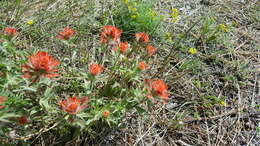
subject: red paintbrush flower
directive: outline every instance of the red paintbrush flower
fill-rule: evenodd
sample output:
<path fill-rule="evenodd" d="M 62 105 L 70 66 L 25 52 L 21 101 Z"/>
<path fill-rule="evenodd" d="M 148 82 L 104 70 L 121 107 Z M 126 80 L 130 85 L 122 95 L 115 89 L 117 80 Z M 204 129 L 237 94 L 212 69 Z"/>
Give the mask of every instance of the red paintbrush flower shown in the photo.
<path fill-rule="evenodd" d="M 148 55 L 151 56 L 154 54 L 156 54 L 154 53 L 158 50 L 156 48 L 151 45 L 148 45 L 147 48 Z"/>
<path fill-rule="evenodd" d="M 63 31 L 61 32 L 59 32 L 58 36 L 57 34 L 57 38 L 61 39 L 62 40 L 68 40 L 75 35 L 76 32 L 72 29 L 68 27 L 65 27 Z"/>
<path fill-rule="evenodd" d="M 104 68 L 102 65 L 97 64 L 93 64 L 89 67 L 91 68 L 89 69 L 91 74 L 94 75 L 95 75 L 99 74 L 103 72 Z"/>
<path fill-rule="evenodd" d="M 4 108 L 4 105 L 1 104 L 4 104 L 6 102 L 7 98 L 4 96 L 0 96 L 0 109 Z"/>
<path fill-rule="evenodd" d="M 126 52 L 129 46 L 128 42 L 120 42 L 119 44 L 120 52 L 124 53 L 125 52 Z M 115 53 L 117 50 L 116 46 L 114 49 Z"/>
<path fill-rule="evenodd" d="M 59 103 L 63 110 L 71 114 L 76 114 L 80 112 L 81 110 L 85 109 L 88 105 L 89 100 L 88 97 L 87 97 L 80 99 L 79 99 L 75 96 L 71 98 L 69 96 L 67 100 L 63 100 L 59 102 Z"/>
<path fill-rule="evenodd" d="M 143 32 L 139 32 L 141 33 L 136 33 L 135 35 L 136 39 L 138 42 L 142 42 L 146 43 L 149 42 L 149 38 L 148 34 L 147 34 Z"/>
<path fill-rule="evenodd" d="M 143 61 L 139 63 L 139 69 L 144 70 L 148 69 L 149 67 L 150 66 Z"/>
<path fill-rule="evenodd" d="M 101 43 L 109 43 L 110 41 L 111 40 L 115 42 L 119 42 L 120 41 L 120 37 L 122 32 L 123 31 L 113 26 L 109 25 L 103 27 L 103 32 L 102 30 L 100 39 Z"/>
<path fill-rule="evenodd" d="M 126 52 L 129 46 L 128 42 L 121 42 L 119 45 L 120 50 L 122 53 Z"/>
<path fill-rule="evenodd" d="M 25 64 L 22 66 L 22 70 L 24 73 L 24 78 L 31 78 L 36 75 L 36 79 L 40 77 L 44 77 L 51 78 L 59 76 L 60 75 L 55 72 L 58 72 L 57 66 L 60 64 L 60 61 L 55 59 L 51 56 L 49 56 L 47 52 L 39 51 L 37 53 L 30 56 L 29 58 L 29 62 Z"/>
<path fill-rule="evenodd" d="M 13 37 L 17 35 L 18 33 L 16 29 L 11 27 L 6 27 L 5 29 L 5 33 L 8 35 Z"/>
<path fill-rule="evenodd" d="M 20 125 L 24 125 L 24 124 L 28 123 L 28 118 L 25 116 L 23 116 L 19 118 L 18 121 Z"/>
<path fill-rule="evenodd" d="M 146 80 L 145 87 L 146 85 L 149 93 L 150 98 L 153 90 L 154 91 L 156 95 L 160 97 L 163 101 L 164 103 L 168 103 L 169 101 L 168 86 L 163 82 L 165 81 L 163 81 L 159 79 L 160 80 Z"/>
<path fill-rule="evenodd" d="M 103 116 L 106 118 L 110 116 L 110 112 L 107 110 L 103 112 Z"/>
<path fill-rule="evenodd" d="M 156 80 L 151 83 L 153 89 L 159 97 L 160 97 L 165 101 L 163 102 L 167 103 L 169 99 L 168 95 L 169 97 L 168 90 L 167 91 L 168 87 L 164 82 L 165 81 L 160 80 Z"/>

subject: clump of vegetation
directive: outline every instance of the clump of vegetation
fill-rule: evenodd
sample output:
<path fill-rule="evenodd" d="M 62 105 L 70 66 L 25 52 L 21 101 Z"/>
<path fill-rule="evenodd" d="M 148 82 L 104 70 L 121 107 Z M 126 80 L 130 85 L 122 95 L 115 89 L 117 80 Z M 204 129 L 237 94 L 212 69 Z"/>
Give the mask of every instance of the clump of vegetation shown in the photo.
<path fill-rule="evenodd" d="M 160 12 L 155 9 L 155 5 L 156 1 L 154 0 L 149 1 L 137 0 L 122 0 L 121 2 L 113 12 L 112 15 L 113 15 L 114 23 L 124 30 L 126 32 L 124 33 L 133 34 L 137 32 L 146 32 L 151 35 L 155 34 L 161 36 L 163 35 L 163 21 L 164 17 Z M 112 23 L 110 19 L 109 21 L 111 23 Z M 109 13 L 106 14 L 109 15 Z"/>
<path fill-rule="evenodd" d="M 79 129 L 75 131 L 87 131 L 95 137 L 96 133 L 90 131 L 102 130 L 105 126 L 100 129 L 99 124 L 108 125 L 110 128 L 119 126 L 126 113 L 134 109 L 140 113 L 146 112 L 140 105 L 147 101 L 168 103 L 169 99 L 168 87 L 161 79 L 152 79 L 145 75 L 149 69 L 157 49 L 150 44 L 150 38 L 145 32 L 135 34 L 136 39 L 135 43 L 121 42 L 120 38 L 123 31 L 113 26 L 108 25 L 103 27 L 100 37 L 101 44 L 97 51 L 102 57 L 92 60 L 82 68 L 75 68 L 72 70 L 66 70 L 62 61 L 51 56 L 48 52 L 39 50 L 31 51 L 22 50 L 20 53 L 16 47 L 16 36 L 20 34 L 15 28 L 7 27 L 2 35 L 1 66 L 1 86 L 0 90 L 1 96 L 1 115 L 0 120 L 5 123 L 1 128 L 0 134 L 15 132 L 18 136 L 7 136 L 17 139 L 24 140 L 29 139 L 34 135 L 28 134 L 42 130 L 33 128 L 36 125 L 41 125 L 40 127 L 50 128 L 58 127 L 59 131 L 65 127 L 68 128 Z M 63 31 L 58 33 L 54 39 L 58 39 L 69 45 L 71 39 L 76 35 L 76 31 L 66 26 Z M 13 128 L 11 125 L 17 123 L 20 129 Z M 59 68 L 63 68 L 63 74 L 59 73 Z M 80 134 L 80 132 L 72 134 L 76 137 Z"/>

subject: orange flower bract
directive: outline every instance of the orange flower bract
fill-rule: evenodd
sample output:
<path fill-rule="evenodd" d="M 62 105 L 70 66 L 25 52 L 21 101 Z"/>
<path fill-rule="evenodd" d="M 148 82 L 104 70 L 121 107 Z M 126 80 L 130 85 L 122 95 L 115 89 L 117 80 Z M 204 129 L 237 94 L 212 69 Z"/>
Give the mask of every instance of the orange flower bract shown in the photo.
<path fill-rule="evenodd" d="M 5 33 L 8 35 L 12 36 L 12 37 L 16 35 L 17 35 L 17 30 L 14 28 L 10 27 L 6 27 L 5 29 Z"/>
<path fill-rule="evenodd" d="M 157 94 L 159 96 L 163 99 L 165 103 L 167 103 L 169 99 L 168 95 L 169 97 L 168 90 L 167 91 L 168 87 L 164 82 L 165 81 L 160 80 L 156 80 L 151 83 L 153 89 Z"/>
<path fill-rule="evenodd" d="M 149 68 L 149 67 L 148 63 L 147 65 L 143 60 L 142 62 L 140 62 L 138 67 L 140 68 L 138 69 L 145 70 Z"/>
<path fill-rule="evenodd" d="M 147 88 L 149 92 L 149 97 L 152 97 L 152 91 L 154 91 L 158 97 L 159 96 L 162 99 L 164 103 L 168 103 L 169 101 L 168 87 L 162 80 L 158 79 L 159 80 L 146 80 L 146 86 L 149 88 Z"/>
<path fill-rule="evenodd" d="M 106 111 L 103 112 L 103 116 L 106 118 L 110 116 L 110 112 L 106 110 Z"/>
<path fill-rule="evenodd" d="M 126 52 L 129 46 L 128 42 L 120 42 L 119 44 L 120 52 L 122 53 Z M 116 47 L 113 48 L 116 53 L 118 49 L 117 47 Z"/>
<path fill-rule="evenodd" d="M 148 45 L 147 48 L 148 55 L 151 56 L 154 54 L 156 54 L 154 53 L 158 50 L 156 48 L 151 45 Z"/>
<path fill-rule="evenodd" d="M 4 96 L 0 96 L 0 109 L 4 108 L 5 107 L 1 104 L 4 104 L 6 102 L 7 98 Z"/>
<path fill-rule="evenodd" d="M 65 27 L 63 31 L 61 32 L 59 32 L 58 36 L 57 34 L 57 38 L 61 39 L 62 40 L 68 40 L 75 35 L 75 31 L 72 29 L 68 27 Z"/>
<path fill-rule="evenodd" d="M 129 46 L 128 42 L 121 42 L 119 45 L 120 50 L 122 53 L 126 52 Z"/>
<path fill-rule="evenodd" d="M 141 33 L 136 33 L 135 35 L 136 39 L 138 42 L 142 42 L 146 43 L 149 42 L 149 38 L 148 34 L 147 34 L 143 32 L 139 32 Z"/>
<path fill-rule="evenodd" d="M 87 97 L 80 99 L 79 99 L 75 96 L 71 98 L 69 96 L 67 100 L 63 100 L 59 102 L 59 103 L 64 111 L 65 111 L 71 114 L 76 114 L 87 107 L 88 105 L 88 101 L 89 101 L 88 97 Z"/>
<path fill-rule="evenodd" d="M 101 65 L 97 64 L 92 64 L 90 67 L 90 72 L 92 75 L 96 75 L 102 73 L 104 69 L 105 68 Z"/>
<path fill-rule="evenodd" d="M 123 31 L 114 26 L 108 25 L 103 27 L 103 32 L 102 30 L 100 39 L 101 43 L 109 43 L 110 39 L 111 40 L 118 42 L 119 42 L 120 37 L 122 32 Z"/>
<path fill-rule="evenodd" d="M 47 52 L 39 51 L 37 53 L 32 55 L 29 57 L 29 61 L 28 63 L 23 65 L 22 68 L 23 73 L 24 71 L 24 78 L 32 78 L 33 76 L 40 77 L 44 77 L 51 78 L 59 76 L 60 75 L 55 72 L 58 72 L 57 66 L 60 64 L 60 61 L 55 59 L 51 56 L 49 56 Z"/>

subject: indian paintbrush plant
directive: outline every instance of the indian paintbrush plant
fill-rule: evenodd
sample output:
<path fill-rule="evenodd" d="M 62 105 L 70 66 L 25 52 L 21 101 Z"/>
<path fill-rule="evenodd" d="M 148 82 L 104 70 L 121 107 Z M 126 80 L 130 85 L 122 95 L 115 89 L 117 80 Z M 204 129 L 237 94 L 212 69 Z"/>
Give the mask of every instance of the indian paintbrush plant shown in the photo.
<path fill-rule="evenodd" d="M 12 49 L 16 54 L 8 53 L 10 49 L 2 44 L 15 40 L 4 37 L 0 37 L 4 40 L 1 45 L 1 62 L 0 67 L 1 71 L 0 100 L 0 117 L 1 125 L 0 135 L 9 138 L 23 140 L 28 140 L 37 135 L 52 130 L 62 131 L 66 128 L 78 129 L 74 135 L 77 136 L 84 131 L 91 135 L 95 135 L 94 131 L 99 127 L 109 129 L 105 125 L 112 127 L 122 126 L 122 120 L 128 112 L 137 112 L 142 113 L 146 110 L 142 106 L 146 101 L 152 106 L 154 102 L 164 104 L 169 102 L 169 98 L 168 87 L 162 79 L 150 78 L 147 74 L 152 66 L 153 55 L 156 55 L 156 48 L 151 45 L 149 35 L 144 32 L 139 32 L 134 35 L 135 39 L 132 43 L 120 41 L 123 30 L 111 25 L 103 26 L 100 36 L 100 49 L 97 49 L 101 57 L 96 60 L 92 60 L 86 64 L 84 68 L 76 68 L 73 72 L 65 67 L 62 61 L 63 59 L 56 56 L 46 49 L 36 49 L 32 52 L 25 50 L 18 50 L 15 46 L 15 42 Z M 55 37 L 65 41 L 69 40 L 72 36 L 77 35 L 76 31 L 67 27 Z M 12 28 L 6 28 L 4 36 L 14 37 L 19 34 Z"/>

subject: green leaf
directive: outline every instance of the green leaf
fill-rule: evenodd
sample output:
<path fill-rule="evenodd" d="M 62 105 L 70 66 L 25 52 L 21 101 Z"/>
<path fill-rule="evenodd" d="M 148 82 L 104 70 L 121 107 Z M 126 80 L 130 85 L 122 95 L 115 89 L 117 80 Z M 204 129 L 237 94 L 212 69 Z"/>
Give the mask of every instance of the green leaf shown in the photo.
<path fill-rule="evenodd" d="M 51 111 L 51 106 L 49 105 L 48 98 L 40 98 L 39 104 L 47 110 L 45 111 L 49 111 L 47 112 Z"/>
<path fill-rule="evenodd" d="M 16 0 L 16 4 L 19 5 L 22 1 L 23 0 Z"/>
<path fill-rule="evenodd" d="M 12 113 L 1 113 L 0 116 L 0 121 L 5 122 L 9 122 L 11 121 L 7 120 L 9 118 L 18 117 L 19 115 Z"/>
<path fill-rule="evenodd" d="M 135 108 L 139 114 L 143 114 L 146 113 L 146 110 L 138 106 L 135 107 Z"/>
<path fill-rule="evenodd" d="M 73 139 L 77 138 L 80 134 L 81 132 L 80 133 L 81 129 L 81 128 L 76 127 L 74 128 L 73 129 Z M 80 127 L 85 126 L 81 124 L 83 123 L 78 122 L 77 123 Z"/>
<path fill-rule="evenodd" d="M 15 90 L 14 91 L 14 92 L 23 91 L 25 90 L 26 92 L 26 90 L 34 92 L 38 91 L 36 90 L 38 89 L 31 87 L 21 86 L 21 89 Z"/>
<path fill-rule="evenodd" d="M 53 94 L 51 92 L 52 90 L 52 86 L 51 88 L 47 87 L 47 89 L 45 91 L 44 95 L 45 97 L 49 97 Z"/>

